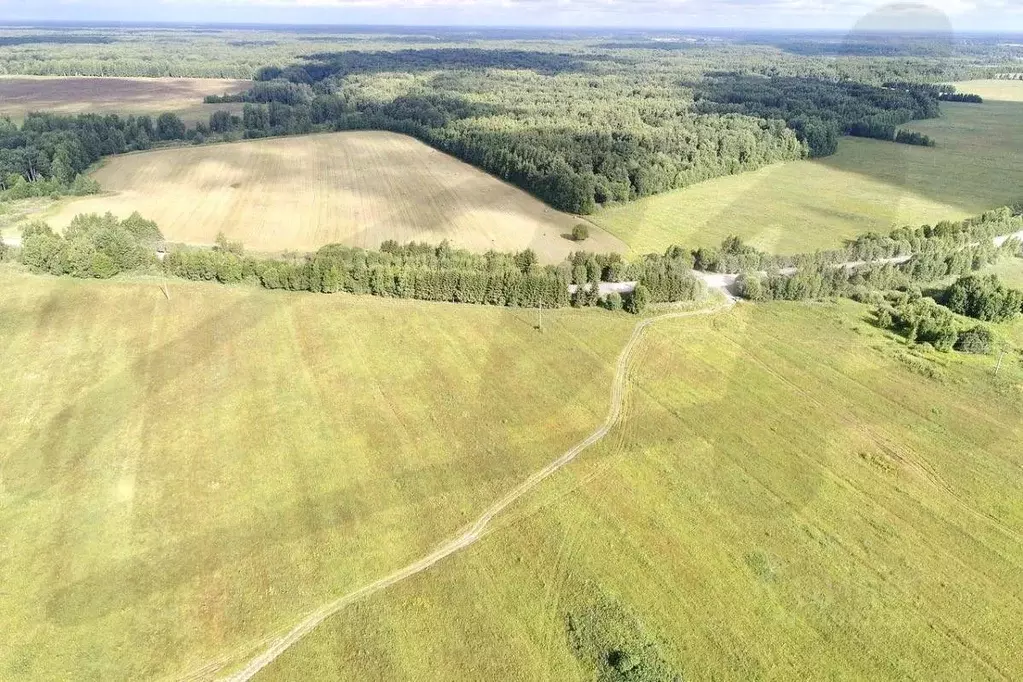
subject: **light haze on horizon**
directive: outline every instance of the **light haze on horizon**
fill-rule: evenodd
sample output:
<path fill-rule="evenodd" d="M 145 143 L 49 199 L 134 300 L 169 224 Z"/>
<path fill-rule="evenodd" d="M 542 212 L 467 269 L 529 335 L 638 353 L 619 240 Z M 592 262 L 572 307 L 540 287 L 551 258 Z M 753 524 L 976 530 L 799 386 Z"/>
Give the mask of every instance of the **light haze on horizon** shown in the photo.
<path fill-rule="evenodd" d="M 656 28 L 819 29 L 846 30 L 870 28 L 895 30 L 964 31 L 1023 31 L 1023 0 L 930 0 L 918 3 L 894 3 L 877 0 L 417 0 L 408 3 L 385 0 L 92 0 L 0 0 L 0 21 L 194 22 L 199 23 L 466 26 Z"/>

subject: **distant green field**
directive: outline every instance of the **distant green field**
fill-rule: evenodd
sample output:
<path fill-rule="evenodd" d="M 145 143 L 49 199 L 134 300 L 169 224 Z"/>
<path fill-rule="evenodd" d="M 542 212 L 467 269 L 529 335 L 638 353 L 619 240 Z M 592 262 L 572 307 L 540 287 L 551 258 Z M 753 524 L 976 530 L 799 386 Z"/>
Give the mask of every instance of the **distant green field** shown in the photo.
<path fill-rule="evenodd" d="M 945 219 L 956 219 L 1023 200 L 1023 102 L 990 100 L 982 105 L 942 103 L 942 119 L 915 122 L 905 127 L 933 136 L 939 145 L 932 149 L 854 138 L 842 138 L 837 155 L 819 160 L 776 164 L 752 173 L 715 179 L 683 189 L 600 210 L 592 220 L 627 242 L 634 252 L 661 251 L 675 243 L 693 246 L 717 244 L 728 234 L 738 234 L 759 247 L 779 252 L 793 252 L 839 246 L 842 240 L 870 230 L 887 231 L 896 225 L 932 223 Z M 1023 82 L 997 81 L 1001 98 L 1023 99 Z"/>
<path fill-rule="evenodd" d="M 868 324 L 866 307 L 846 303 L 743 306 L 731 314 L 655 325 L 637 353 L 626 423 L 476 545 L 428 571 L 330 619 L 256 678 L 262 680 L 347 679 L 425 679 L 570 680 L 663 679 L 620 676 L 610 659 L 643 668 L 654 662 L 685 679 L 789 680 L 794 679 L 1017 679 L 1023 676 L 1017 615 L 1023 610 L 1022 561 L 1023 370 L 1015 360 L 992 378 L 993 357 L 917 355 Z M 589 635 L 591 647 L 580 652 L 568 630 L 600 619 L 593 615 L 617 616 L 618 625 Z"/>
<path fill-rule="evenodd" d="M 1004 282 L 1010 286 L 1017 288 L 1023 288 L 1023 258 L 1006 258 L 989 268 L 984 272 L 998 275 Z"/>
<path fill-rule="evenodd" d="M 308 610 L 412 560 L 451 536 L 501 494 L 590 432 L 605 416 L 614 361 L 636 318 L 597 311 L 544 311 L 544 333 L 535 331 L 536 312 L 264 291 L 171 281 L 167 301 L 158 283 L 92 282 L 28 276 L 0 266 L 0 608 L 0 679 L 172 679 L 248 645 L 298 618 Z"/>

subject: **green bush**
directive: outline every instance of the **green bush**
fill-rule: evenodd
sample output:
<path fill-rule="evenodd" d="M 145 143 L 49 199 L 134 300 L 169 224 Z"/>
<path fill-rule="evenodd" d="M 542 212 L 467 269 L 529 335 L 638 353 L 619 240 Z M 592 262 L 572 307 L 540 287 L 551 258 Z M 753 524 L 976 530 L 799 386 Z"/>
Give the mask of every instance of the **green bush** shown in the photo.
<path fill-rule="evenodd" d="M 953 348 L 959 337 L 956 320 L 951 311 L 931 299 L 903 295 L 895 297 L 894 304 L 886 303 L 876 311 L 877 322 L 880 327 L 890 329 L 903 336 L 909 341 L 920 345 L 929 344 L 937 350 L 945 352 Z"/>
<path fill-rule="evenodd" d="M 962 352 L 974 354 L 986 354 L 990 353 L 994 342 L 994 335 L 992 331 L 983 325 L 977 325 L 969 329 L 960 332 L 955 345 L 955 349 Z"/>
<path fill-rule="evenodd" d="M 1017 316 L 1023 307 L 1023 291 L 1004 287 L 996 275 L 983 276 L 970 275 L 958 279 L 946 292 L 945 303 L 954 312 L 983 321 L 1002 322 L 1010 320 Z"/>
<path fill-rule="evenodd" d="M 575 241 L 583 241 L 589 238 L 589 227 L 583 223 L 578 223 L 573 227 L 572 236 Z"/>
<path fill-rule="evenodd" d="M 604 305 L 608 310 L 615 311 L 621 310 L 623 306 L 622 296 L 617 292 L 611 292 L 604 298 Z"/>

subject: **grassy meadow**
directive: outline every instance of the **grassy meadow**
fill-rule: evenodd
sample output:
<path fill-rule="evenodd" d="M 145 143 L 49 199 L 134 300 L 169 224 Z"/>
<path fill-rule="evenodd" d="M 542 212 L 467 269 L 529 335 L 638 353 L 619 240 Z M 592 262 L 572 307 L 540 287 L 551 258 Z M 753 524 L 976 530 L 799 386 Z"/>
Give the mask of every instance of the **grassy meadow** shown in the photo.
<path fill-rule="evenodd" d="M 347 297 L 275 293 L 254 288 L 171 282 L 167 300 L 158 282 L 90 282 L 25 275 L 8 266 L 0 268 L 0 538 L 0 631 L 0 679 L 171 679 L 232 652 L 247 652 L 254 643 L 323 602 L 413 560 L 447 539 L 509 488 L 593 430 L 605 417 L 613 363 L 636 321 L 631 315 L 565 310 L 544 312 L 544 333 L 535 331 L 536 312 Z"/>
<path fill-rule="evenodd" d="M 407 136 L 384 132 L 346 132 L 144 152 L 108 158 L 93 175 L 108 194 L 65 202 L 48 221 L 63 228 L 77 213 L 110 211 L 123 217 L 136 210 L 159 224 L 166 237 L 173 241 L 211 244 L 219 231 L 257 251 L 310 250 L 335 242 L 375 249 L 384 240 L 440 242 L 447 238 L 454 245 L 480 251 L 533 249 L 546 261 L 558 262 L 579 246 L 566 237 L 579 219 L 552 209 L 526 193 Z M 601 252 L 625 250 L 621 241 L 594 227 L 585 248 Z"/>
<path fill-rule="evenodd" d="M 911 122 L 906 128 L 923 132 L 938 141 L 935 148 L 914 147 L 858 138 L 841 138 L 837 154 L 822 159 L 775 164 L 754 172 L 714 179 L 690 187 L 599 210 L 592 220 L 626 242 L 634 252 L 662 251 L 671 244 L 714 245 L 730 234 L 738 234 L 760 248 L 787 253 L 839 246 L 842 240 L 871 230 L 885 231 L 902 224 L 916 225 L 960 218 L 1023 199 L 1023 166 L 1017 161 L 1023 153 L 1023 82 L 985 81 L 979 89 L 971 87 L 979 82 L 959 83 L 959 89 L 999 95 L 980 105 L 942 103 L 942 119 Z"/>
<path fill-rule="evenodd" d="M 1023 609 L 1023 507 L 1019 468 L 1023 462 L 1023 369 L 1017 359 L 992 378 L 993 358 L 917 353 L 869 324 L 867 307 L 844 303 L 745 305 L 726 315 L 662 323 L 650 329 L 637 354 L 625 424 L 522 505 L 476 546 L 328 620 L 258 676 L 260 680 L 468 679 L 589 680 L 630 679 L 608 663 L 624 649 L 631 666 L 675 673 L 682 679 L 929 679 L 1014 679 L 1023 675 L 1016 615 Z"/>
<path fill-rule="evenodd" d="M 241 110 L 239 105 L 209 105 L 202 103 L 205 95 L 241 92 L 251 86 L 250 81 L 225 79 L 167 78 L 48 77 L 40 76 L 0 76 L 0 116 L 7 116 L 19 123 L 27 113 L 35 111 L 62 114 L 86 113 L 153 116 L 166 112 L 176 113 L 189 123 L 208 120 L 211 113 L 219 109 Z"/>

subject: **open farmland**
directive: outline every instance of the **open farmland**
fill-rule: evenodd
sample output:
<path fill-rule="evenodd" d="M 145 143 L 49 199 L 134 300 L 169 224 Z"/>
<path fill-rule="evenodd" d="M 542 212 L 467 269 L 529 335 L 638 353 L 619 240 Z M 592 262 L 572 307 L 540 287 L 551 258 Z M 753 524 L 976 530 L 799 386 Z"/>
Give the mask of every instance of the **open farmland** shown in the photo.
<path fill-rule="evenodd" d="M 989 81 L 998 85 L 1002 100 L 991 100 L 982 105 L 942 103 L 942 119 L 913 122 L 904 127 L 929 135 L 937 141 L 937 148 L 914 147 L 858 138 L 842 137 L 836 155 L 822 159 L 775 164 L 754 172 L 714 179 L 680 190 L 601 210 L 592 220 L 624 240 L 635 252 L 661 251 L 670 244 L 715 245 L 730 234 L 739 234 L 758 247 L 785 253 L 835 247 L 844 239 L 872 230 L 887 231 L 896 225 L 932 223 L 945 219 L 958 219 L 1023 199 L 1023 102 L 1023 87 L 1023 82 Z M 959 84 L 965 92 L 970 84 Z"/>
<path fill-rule="evenodd" d="M 0 267 L 0 336 L 4 360 L 0 365 L 0 558 L 4 586 L 0 593 L 0 679 L 149 679 L 181 673 L 249 645 L 341 591 L 352 589 L 418 557 L 449 537 L 495 499 L 590 432 L 604 419 L 615 359 L 634 325 L 635 317 L 570 310 L 544 312 L 544 334 L 535 331 L 535 312 L 354 297 L 275 293 L 255 289 L 172 282 L 168 301 L 156 282 L 87 282 L 22 275 Z"/>
<path fill-rule="evenodd" d="M 211 244 L 219 231 L 257 251 L 312 250 L 332 242 L 374 249 L 386 240 L 440 242 L 446 238 L 454 245 L 478 251 L 535 249 L 543 260 L 558 261 L 581 246 L 567 238 L 578 219 L 552 209 L 522 191 L 407 136 L 384 132 L 346 132 L 129 154 L 107 160 L 93 175 L 110 194 L 71 201 L 48 220 L 56 226 L 65 226 L 77 213 L 110 211 L 123 217 L 135 210 L 156 221 L 168 240 Z M 624 244 L 595 227 L 584 248 L 595 251 L 624 250 Z"/>
<path fill-rule="evenodd" d="M 958 91 L 968 93 L 978 94 L 987 101 L 1000 101 L 1023 102 L 1023 81 L 996 79 L 982 79 L 955 83 Z"/>
<path fill-rule="evenodd" d="M 157 115 L 164 112 L 174 112 L 187 122 L 206 121 L 212 112 L 221 109 L 238 109 L 239 105 L 207 105 L 202 102 L 205 95 L 241 92 L 251 86 L 251 82 L 242 80 L 177 78 L 34 77 L 30 76 L 2 76 L 0 80 L 0 113 L 19 122 L 28 112 L 39 111 L 62 114 L 92 113 L 130 115 Z"/>
<path fill-rule="evenodd" d="M 339 679 L 429 679 L 439 670 L 448 679 L 611 680 L 610 653 L 623 650 L 631 664 L 646 668 L 655 656 L 681 679 L 1017 679 L 1023 674 L 1016 614 L 1023 608 L 1023 512 L 1018 471 L 1023 462 L 1023 373 L 1017 359 L 994 381 L 991 357 L 971 358 L 913 351 L 869 325 L 867 308 L 847 301 L 837 304 L 776 304 L 741 307 L 727 315 L 655 324 L 637 352 L 625 424 L 471 549 L 329 620 L 267 668 L 258 680 Z M 612 617 L 578 654 L 569 627 L 598 623 L 602 612 Z"/>

